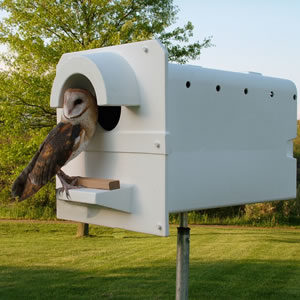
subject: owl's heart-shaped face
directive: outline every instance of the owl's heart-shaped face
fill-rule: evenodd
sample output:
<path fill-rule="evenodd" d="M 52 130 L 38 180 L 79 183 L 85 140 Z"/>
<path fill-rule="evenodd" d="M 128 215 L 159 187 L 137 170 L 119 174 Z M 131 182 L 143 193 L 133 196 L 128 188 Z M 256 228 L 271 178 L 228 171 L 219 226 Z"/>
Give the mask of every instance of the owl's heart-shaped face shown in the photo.
<path fill-rule="evenodd" d="M 64 100 L 63 113 L 66 119 L 73 119 L 77 118 L 85 113 L 88 108 L 90 107 L 91 101 L 93 101 L 92 97 L 86 91 L 77 89 L 69 89 L 65 92 L 64 96 Z"/>

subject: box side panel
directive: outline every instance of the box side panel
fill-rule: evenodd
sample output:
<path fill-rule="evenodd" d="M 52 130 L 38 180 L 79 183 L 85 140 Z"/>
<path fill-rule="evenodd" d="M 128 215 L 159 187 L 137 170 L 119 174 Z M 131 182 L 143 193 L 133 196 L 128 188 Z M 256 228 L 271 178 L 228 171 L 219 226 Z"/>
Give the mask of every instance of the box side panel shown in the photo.
<path fill-rule="evenodd" d="M 291 198 L 295 197 L 296 189 L 296 160 L 292 157 L 293 147 L 292 139 L 296 137 L 296 102 L 294 98 L 296 91 L 294 84 L 289 81 L 261 76 L 205 69 L 200 67 L 169 65 L 168 82 L 167 115 L 167 130 L 169 134 L 166 147 L 170 149 L 170 153 L 167 157 L 167 180 L 168 210 L 172 212 L 234 205 Z"/>

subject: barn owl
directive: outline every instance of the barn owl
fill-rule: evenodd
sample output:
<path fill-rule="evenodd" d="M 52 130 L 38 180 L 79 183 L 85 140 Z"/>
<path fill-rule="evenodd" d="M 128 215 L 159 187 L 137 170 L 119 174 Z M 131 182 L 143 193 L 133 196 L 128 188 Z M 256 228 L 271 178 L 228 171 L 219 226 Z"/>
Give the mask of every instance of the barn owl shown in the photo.
<path fill-rule="evenodd" d="M 75 188 L 77 177 L 70 177 L 61 170 L 62 167 L 84 150 L 95 133 L 98 116 L 97 104 L 95 99 L 88 91 L 81 89 L 67 89 L 64 94 L 63 114 L 61 120 L 54 129 L 52 129 L 28 165 L 14 182 L 12 188 L 12 193 L 13 197 L 19 197 L 19 201 L 24 200 L 34 194 L 43 186 L 56 174 L 62 183 L 61 191 L 65 191 L 69 198 L 68 189 Z"/>

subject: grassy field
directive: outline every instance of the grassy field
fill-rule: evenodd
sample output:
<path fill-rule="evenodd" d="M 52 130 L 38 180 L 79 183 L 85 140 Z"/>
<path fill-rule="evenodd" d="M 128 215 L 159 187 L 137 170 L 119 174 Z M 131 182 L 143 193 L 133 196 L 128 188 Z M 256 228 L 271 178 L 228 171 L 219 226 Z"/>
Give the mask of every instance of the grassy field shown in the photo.
<path fill-rule="evenodd" d="M 176 233 L 176 227 L 171 227 L 171 237 L 164 238 L 134 233 L 121 230 L 92 226 L 90 230 L 91 236 L 86 238 L 75 238 L 77 224 L 63 223 L 40 223 L 0 222 L 0 299 L 175 299 Z M 190 299 L 300 299 L 300 229 L 278 229 L 207 227 L 191 226 L 190 283 L 189 291 Z"/>

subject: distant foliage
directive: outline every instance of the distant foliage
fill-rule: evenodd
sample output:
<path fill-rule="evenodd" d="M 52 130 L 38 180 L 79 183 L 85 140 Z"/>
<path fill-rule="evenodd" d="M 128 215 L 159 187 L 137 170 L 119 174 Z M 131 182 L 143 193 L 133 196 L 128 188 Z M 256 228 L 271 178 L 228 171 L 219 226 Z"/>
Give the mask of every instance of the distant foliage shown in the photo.
<path fill-rule="evenodd" d="M 246 204 L 245 213 L 246 217 L 258 221 L 264 219 L 274 218 L 277 222 L 282 223 L 291 221 L 292 222 L 299 222 L 300 218 L 300 187 L 299 183 L 300 179 L 300 133 L 300 123 L 298 120 L 297 125 L 297 137 L 294 141 L 294 156 L 297 160 L 297 195 L 296 199 L 284 201 L 277 201 L 247 205 Z"/>
<path fill-rule="evenodd" d="M 87 0 L 78 1 L 70 0 L 59 1 L 47 0 L 1 0 L 0 8 L 8 14 L 0 24 L 0 44 L 7 46 L 8 51 L 1 56 L 1 63 L 5 65 L 0 74 L 0 203 L 6 205 L 10 200 L 10 188 L 13 181 L 29 161 L 40 144 L 50 130 L 56 123 L 56 111 L 49 107 L 49 100 L 52 83 L 55 76 L 55 67 L 63 53 L 121 44 L 156 38 L 160 39 L 169 51 L 169 60 L 181 63 L 199 57 L 202 49 L 211 46 L 211 37 L 190 44 L 189 39 L 193 36 L 193 25 L 189 22 L 182 27 L 168 28 L 175 23 L 178 10 L 171 0 L 97 0 L 93 1 Z M 25 201 L 20 207 L 28 206 L 28 210 L 34 211 L 33 207 L 55 207 L 54 182 L 51 183 L 30 200 Z"/>
<path fill-rule="evenodd" d="M 300 122 L 298 119 L 297 124 L 297 137 L 294 141 L 294 157 L 297 158 L 298 166 L 300 162 Z M 297 177 L 298 183 L 300 182 L 300 178 L 299 176 Z"/>

